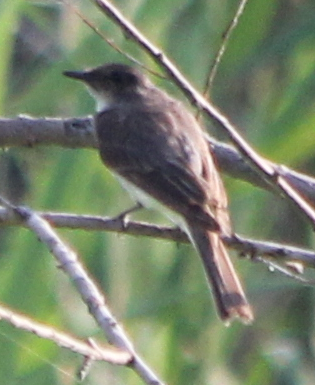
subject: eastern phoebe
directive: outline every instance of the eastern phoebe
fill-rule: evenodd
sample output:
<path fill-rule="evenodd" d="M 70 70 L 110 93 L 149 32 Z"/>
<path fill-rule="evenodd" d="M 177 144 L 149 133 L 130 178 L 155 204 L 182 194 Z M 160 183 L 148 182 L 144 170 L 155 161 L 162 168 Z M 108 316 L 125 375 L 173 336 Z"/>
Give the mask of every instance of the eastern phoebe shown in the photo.
<path fill-rule="evenodd" d="M 95 125 L 98 137 L 100 154 L 103 162 L 113 171 L 133 197 L 144 206 L 154 207 L 158 202 L 161 209 L 186 231 L 191 241 L 201 257 L 221 319 L 227 323 L 236 317 L 245 323 L 250 323 L 253 319 L 253 313 L 248 303 L 238 277 L 229 258 L 227 251 L 219 235 L 231 235 L 231 229 L 226 194 L 207 143 L 204 130 L 184 105 L 153 85 L 144 75 L 134 68 L 121 64 L 106 64 L 93 69 L 82 71 L 65 71 L 66 76 L 83 81 L 97 101 L 97 112 L 95 116 Z"/>

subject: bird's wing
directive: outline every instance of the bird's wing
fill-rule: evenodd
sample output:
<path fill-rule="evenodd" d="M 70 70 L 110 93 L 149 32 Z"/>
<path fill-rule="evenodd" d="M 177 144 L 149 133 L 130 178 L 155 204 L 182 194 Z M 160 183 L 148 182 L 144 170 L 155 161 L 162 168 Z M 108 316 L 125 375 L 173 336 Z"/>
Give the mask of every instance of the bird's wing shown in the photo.
<path fill-rule="evenodd" d="M 132 109 L 128 111 L 118 108 L 114 108 L 96 116 L 96 124 L 100 145 L 100 151 L 103 161 L 114 171 L 171 209 L 212 229 L 218 228 L 211 212 L 211 207 L 208 203 L 211 199 L 211 188 L 208 184 L 203 174 L 207 173 L 208 163 L 204 164 L 203 158 L 211 157 L 200 129 L 192 126 L 195 122 L 188 112 L 186 118 L 192 122 L 185 131 L 179 125 L 180 123 L 187 124 L 187 122 L 181 122 L 173 110 L 171 114 L 167 114 L 162 110 L 149 111 L 144 109 Z"/>

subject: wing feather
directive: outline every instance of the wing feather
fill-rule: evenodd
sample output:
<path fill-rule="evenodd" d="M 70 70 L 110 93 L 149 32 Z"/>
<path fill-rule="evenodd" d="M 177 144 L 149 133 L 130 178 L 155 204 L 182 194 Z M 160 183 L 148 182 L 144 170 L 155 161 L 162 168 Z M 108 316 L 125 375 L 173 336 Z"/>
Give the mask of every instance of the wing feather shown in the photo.
<path fill-rule="evenodd" d="M 131 105 L 130 109 L 117 107 L 107 110 L 96 116 L 101 156 L 105 163 L 116 172 L 173 210 L 189 218 L 199 221 L 213 229 L 218 227 L 211 210 L 215 205 L 216 199 L 212 195 L 212 189 L 208 184 L 209 167 L 214 167 L 213 163 L 208 165 L 209 153 L 208 147 L 200 132 L 200 128 L 191 114 L 180 108 L 180 104 L 172 101 L 169 105 L 170 113 L 165 113 L 165 108 L 153 108 Z M 187 130 L 182 130 L 181 123 L 186 125 Z"/>

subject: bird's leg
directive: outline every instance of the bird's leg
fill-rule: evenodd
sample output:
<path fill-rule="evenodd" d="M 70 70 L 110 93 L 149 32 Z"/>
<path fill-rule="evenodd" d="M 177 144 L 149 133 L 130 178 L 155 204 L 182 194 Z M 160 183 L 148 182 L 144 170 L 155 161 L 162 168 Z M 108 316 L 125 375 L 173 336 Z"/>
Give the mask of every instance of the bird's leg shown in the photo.
<path fill-rule="evenodd" d="M 139 210 L 143 208 L 143 205 L 139 202 L 138 201 L 135 205 L 119 214 L 112 219 L 115 220 L 119 220 L 122 222 L 122 226 L 125 227 L 126 227 L 126 224 L 128 215 Z"/>

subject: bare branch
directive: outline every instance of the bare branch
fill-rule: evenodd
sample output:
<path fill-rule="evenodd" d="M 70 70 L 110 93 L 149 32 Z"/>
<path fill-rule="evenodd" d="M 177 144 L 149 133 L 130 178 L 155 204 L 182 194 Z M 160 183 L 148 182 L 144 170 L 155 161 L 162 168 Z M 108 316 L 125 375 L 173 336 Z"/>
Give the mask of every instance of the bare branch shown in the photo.
<path fill-rule="evenodd" d="M 227 117 L 218 110 L 214 105 L 210 103 L 199 93 L 194 88 L 165 54 L 150 42 L 130 21 L 126 19 L 116 7 L 107 0 L 94 0 L 97 6 L 112 20 L 131 38 L 145 50 L 166 72 L 185 94 L 198 108 L 202 110 L 216 123 L 223 129 L 235 146 L 257 174 L 279 194 L 283 196 L 295 206 L 299 211 L 311 224 L 314 230 L 315 226 L 315 211 L 308 203 L 290 184 L 281 173 L 262 157 L 247 143 Z"/>
<path fill-rule="evenodd" d="M 150 385 L 163 385 L 162 380 L 161 382 L 153 372 L 136 352 L 131 342 L 126 335 L 123 329 L 118 323 L 105 303 L 104 297 L 96 285 L 91 279 L 79 261 L 77 255 L 68 247 L 63 243 L 52 228 L 49 223 L 34 212 L 25 208 L 19 208 L 13 207 L 14 214 L 21 217 L 27 227 L 33 231 L 42 243 L 46 245 L 54 257 L 58 260 L 60 267 L 73 281 L 83 300 L 86 304 L 91 314 L 102 329 L 110 343 L 116 347 L 131 354 L 132 360 L 129 364 L 142 379 L 146 383 Z"/>
<path fill-rule="evenodd" d="M 71 1 L 63 0 L 59 0 L 71 9 L 82 21 L 85 24 L 96 34 L 103 40 L 113 49 L 120 54 L 135 64 L 136 64 L 141 67 L 146 68 L 145 66 L 133 57 L 117 46 L 112 39 L 107 38 L 105 34 L 88 19 L 79 9 L 78 7 L 74 5 Z M 158 74 L 152 71 L 152 73 L 158 76 L 160 76 Z"/>
<path fill-rule="evenodd" d="M 0 147 L 21 146 L 55 145 L 69 148 L 98 148 L 96 134 L 94 130 L 92 117 L 63 119 L 59 118 L 34 118 L 26 116 L 20 116 L 19 118 L 11 119 L 0 119 Z M 208 137 L 209 144 L 218 162 L 220 169 L 231 176 L 237 178 L 244 180 L 254 185 L 271 191 L 269 184 L 259 177 L 243 158 L 235 148 L 229 145 L 216 141 L 212 138 Z M 315 205 L 315 179 L 306 175 L 292 170 L 283 165 L 279 165 L 269 162 L 271 167 L 280 170 L 282 175 L 311 203 Z"/>
<path fill-rule="evenodd" d="M 108 231 L 122 233 L 127 235 L 152 237 L 158 239 L 171 240 L 180 243 L 189 243 L 187 236 L 180 229 L 163 226 L 154 225 L 142 222 L 124 221 L 117 217 L 113 219 L 108 217 L 54 213 L 39 213 L 37 214 L 46 219 L 53 226 L 59 228 L 80 229 L 88 231 Z M 246 239 L 238 235 L 223 238 L 227 246 L 237 251 L 241 254 L 253 257 L 261 256 L 273 258 L 279 262 L 300 262 L 308 267 L 315 268 L 315 252 L 313 251 L 283 244 Z M 23 220 L 12 212 L 12 210 L 0 207 L 0 224 L 5 225 L 25 226 Z"/>
<path fill-rule="evenodd" d="M 39 145 L 57 145 L 70 148 L 87 147 L 97 147 L 97 140 L 91 117 L 82 118 L 78 119 L 74 118 L 63 119 L 59 118 L 34 118 L 25 115 L 21 115 L 16 119 L 0 118 L 0 147 L 22 146 L 33 147 Z"/>
<path fill-rule="evenodd" d="M 259 177 L 242 157 L 240 153 L 233 147 L 229 145 L 215 141 L 213 138 L 208 137 L 209 144 L 218 162 L 220 169 L 225 173 L 235 178 L 244 180 L 255 186 L 270 190 L 269 185 Z M 310 176 L 295 171 L 283 165 L 280 165 L 270 162 L 270 165 L 274 168 L 281 170 L 281 174 L 307 199 L 308 199 L 310 203 L 315 204 L 315 179 Z"/>
<path fill-rule="evenodd" d="M 251 257 L 256 257 L 260 256 L 264 257 L 269 257 L 275 259 L 279 263 L 283 263 L 289 265 L 289 263 L 298 262 L 302 263 L 303 265 L 311 268 L 315 268 L 315 252 L 311 250 L 304 249 L 289 245 L 276 243 L 272 242 L 262 241 L 247 239 L 236 234 L 231 237 L 224 237 L 224 242 L 230 247 L 238 251 L 243 255 Z"/>
<path fill-rule="evenodd" d="M 82 341 L 61 331 L 56 330 L 56 329 L 33 320 L 10 309 L 0 304 L 0 319 L 4 320 L 17 328 L 33 333 L 39 337 L 52 341 L 61 347 L 66 348 L 74 352 L 82 355 L 94 361 L 98 360 L 107 362 L 118 365 L 128 365 L 132 358 L 131 353 L 110 347 L 106 347 L 98 345 L 96 346 L 88 342 Z"/>
<path fill-rule="evenodd" d="M 223 40 L 220 48 L 217 53 L 213 63 L 212 62 L 208 71 L 207 79 L 203 93 L 203 96 L 207 95 L 211 87 L 217 72 L 220 63 L 225 52 L 232 33 L 236 27 L 248 1 L 249 0 L 241 0 L 236 11 L 235 15 L 233 19 L 226 30 L 223 36 Z"/>
<path fill-rule="evenodd" d="M 145 236 L 158 239 L 171 240 L 177 242 L 188 242 L 186 235 L 180 229 L 149 224 L 142 222 L 127 221 L 117 217 L 113 218 L 107 217 L 84 215 L 57 213 L 52 213 L 38 212 L 37 214 L 46 220 L 52 225 L 57 228 L 80 229 L 88 231 L 107 231 L 121 233 L 136 236 Z M 20 216 L 16 215 L 14 211 L 0 206 L 0 226 L 26 226 Z"/>

